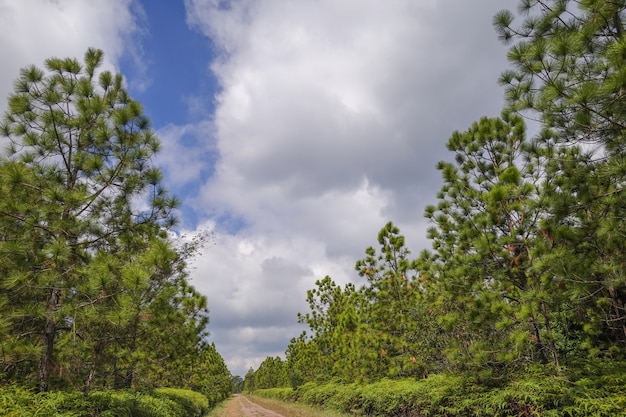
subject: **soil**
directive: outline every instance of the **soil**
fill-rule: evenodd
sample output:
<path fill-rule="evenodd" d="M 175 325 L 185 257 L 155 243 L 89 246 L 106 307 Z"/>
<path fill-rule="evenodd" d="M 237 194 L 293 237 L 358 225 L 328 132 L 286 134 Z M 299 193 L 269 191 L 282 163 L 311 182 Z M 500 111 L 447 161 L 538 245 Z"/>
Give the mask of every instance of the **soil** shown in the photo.
<path fill-rule="evenodd" d="M 245 396 L 236 393 L 232 398 L 227 401 L 222 416 L 225 417 L 284 417 L 283 415 L 262 407 L 259 405 L 251 401 Z"/>

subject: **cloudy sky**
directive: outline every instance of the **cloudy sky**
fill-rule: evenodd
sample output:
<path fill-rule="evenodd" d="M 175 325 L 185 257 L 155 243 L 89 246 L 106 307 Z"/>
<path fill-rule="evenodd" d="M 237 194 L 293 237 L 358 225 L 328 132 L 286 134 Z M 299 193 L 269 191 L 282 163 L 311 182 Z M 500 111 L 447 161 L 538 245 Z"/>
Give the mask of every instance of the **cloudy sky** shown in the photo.
<path fill-rule="evenodd" d="M 506 48 L 498 43 L 490 20 L 500 8 L 515 9 L 515 0 L 0 0 L 0 112 L 6 110 L 6 99 L 21 66 L 41 63 L 49 56 L 81 58 L 89 46 L 105 50 L 107 67 L 123 72 L 133 97 L 142 103 L 165 149 L 157 161 L 166 174 L 167 187 L 182 199 L 180 234 L 212 231 L 213 237 L 191 269 L 192 284 L 209 297 L 211 337 L 233 374 L 243 375 L 267 356 L 282 355 L 290 339 L 302 331 L 295 314 L 306 311 L 306 291 L 327 274 L 339 283 L 360 282 L 353 268 L 367 246 L 375 245 L 378 231 L 389 219 L 398 225 L 415 255 L 428 246 L 424 206 L 434 203 L 440 184 L 436 161 L 451 158 L 444 145 L 454 130 L 463 130 L 480 117 L 500 114 L 503 92 L 495 80 L 506 67 Z"/>

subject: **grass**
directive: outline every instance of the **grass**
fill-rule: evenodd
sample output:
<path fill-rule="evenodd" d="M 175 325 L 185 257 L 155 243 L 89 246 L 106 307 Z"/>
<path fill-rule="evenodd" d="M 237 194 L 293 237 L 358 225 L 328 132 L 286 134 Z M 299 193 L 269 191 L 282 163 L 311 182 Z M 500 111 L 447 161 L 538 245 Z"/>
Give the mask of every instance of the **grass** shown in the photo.
<path fill-rule="evenodd" d="M 204 416 L 206 417 L 226 417 L 226 406 L 227 402 L 232 401 L 232 399 L 228 399 L 218 404 L 213 408 L 209 411 L 210 412 Z"/>

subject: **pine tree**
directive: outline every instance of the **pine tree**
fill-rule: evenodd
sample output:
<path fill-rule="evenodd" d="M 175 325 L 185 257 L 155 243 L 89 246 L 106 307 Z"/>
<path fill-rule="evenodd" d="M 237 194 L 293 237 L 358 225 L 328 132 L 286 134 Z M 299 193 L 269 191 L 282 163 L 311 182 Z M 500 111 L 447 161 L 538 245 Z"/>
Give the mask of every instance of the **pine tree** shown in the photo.
<path fill-rule="evenodd" d="M 296 338 L 292 338 L 286 350 L 286 366 L 287 376 L 291 387 L 295 389 L 307 382 L 311 382 L 317 379 L 324 380 L 323 376 L 327 377 L 330 375 L 324 367 L 325 360 L 317 343 L 315 338 L 308 338 L 305 330 Z"/>
<path fill-rule="evenodd" d="M 507 364 L 534 361 L 535 356 L 542 362 L 559 363 L 553 318 L 564 302 L 558 291 L 559 281 L 551 272 L 543 257 L 553 249 L 541 228 L 549 214 L 544 206 L 542 184 L 551 182 L 545 176 L 545 162 L 551 155 L 551 150 L 526 140 L 525 123 L 520 117 L 504 112 L 501 119 L 482 119 L 465 132 L 452 134 L 447 147 L 455 153 L 455 163 L 443 162 L 438 165 L 445 180 L 439 196 L 439 205 L 427 207 L 426 215 L 435 224 L 429 231 L 436 254 L 423 254 L 423 265 L 427 265 L 427 278 L 434 284 L 433 305 L 438 306 L 441 322 L 452 334 L 447 355 L 454 365 L 464 367 L 475 365 L 497 369 Z"/>
<path fill-rule="evenodd" d="M 421 375 L 431 366 L 430 350 L 423 341 L 428 338 L 428 332 L 424 331 L 428 326 L 429 318 L 421 301 L 421 289 L 415 262 L 409 258 L 410 252 L 405 246 L 405 240 L 395 225 L 390 221 L 379 231 L 378 240 L 380 247 L 379 254 L 372 246 L 366 249 L 366 258 L 358 261 L 355 266 L 360 276 L 367 278 L 367 283 L 362 290 L 367 319 L 365 328 L 369 337 L 365 341 L 369 346 L 368 350 L 378 356 L 377 366 L 369 365 L 370 377 L 379 377 L 384 374 L 390 377 L 403 377 Z"/>
<path fill-rule="evenodd" d="M 30 264 L 41 257 L 36 255 L 41 246 L 36 238 L 43 231 L 36 222 L 38 209 L 43 203 L 43 196 L 35 185 L 35 173 L 24 164 L 11 162 L 0 163 L 0 191 L 3 197 L 0 202 L 0 293 L 0 343 L 3 354 L 0 360 L 2 375 L 7 378 L 18 378 L 26 382 L 31 382 L 30 377 L 36 368 L 34 364 L 41 350 L 29 341 L 37 327 L 42 325 L 41 319 L 44 306 L 31 302 L 37 297 L 45 297 L 41 289 L 23 285 L 24 280 L 28 279 Z M 16 317 L 15 312 L 21 315 Z"/>
<path fill-rule="evenodd" d="M 279 357 L 267 357 L 259 366 L 255 372 L 255 389 L 262 389 L 273 388 L 288 387 L 290 382 L 288 381 L 286 363 Z"/>
<path fill-rule="evenodd" d="M 358 305 L 359 295 L 353 284 L 349 283 L 342 288 L 333 281 L 331 277 L 327 276 L 323 279 L 316 281 L 317 288 L 307 291 L 307 299 L 310 309 L 309 313 L 297 315 L 299 322 L 308 324 L 313 333 L 308 341 L 304 340 L 302 335 L 298 342 L 308 355 L 298 360 L 309 363 L 309 354 L 319 360 L 316 368 L 318 377 L 327 379 L 333 376 L 345 378 L 347 373 L 351 378 L 360 371 L 354 365 L 360 361 L 356 335 L 358 324 Z M 303 369 L 300 374 L 309 374 L 310 372 Z"/>
<path fill-rule="evenodd" d="M 0 132 L 10 140 L 8 159 L 1 164 L 7 165 L 5 186 L 18 186 L 32 190 L 32 196 L 9 194 L 2 206 L 2 222 L 15 222 L 9 236 L 4 236 L 1 253 L 23 253 L 24 258 L 9 271 L 9 278 L 3 281 L 6 291 L 20 291 L 27 303 L 12 315 L 13 339 L 27 339 L 29 346 L 41 346 L 37 370 L 38 389 L 45 392 L 49 387 L 51 373 L 55 366 L 55 348 L 59 332 L 68 330 L 78 318 L 71 316 L 87 295 L 77 291 L 88 278 L 84 274 L 86 267 L 100 250 L 112 254 L 129 254 L 143 250 L 153 237 L 164 237 L 162 229 L 173 225 L 172 209 L 179 203 L 161 186 L 162 174 L 150 162 L 160 146 L 139 103 L 131 99 L 123 84 L 122 75 L 97 70 L 102 63 L 103 51 L 88 49 L 82 64 L 74 59 L 51 58 L 45 61 L 45 71 L 33 66 L 22 69 L 9 100 L 8 110 L 0 127 Z M 21 178 L 14 168 L 29 173 Z M 106 298 L 107 289 L 102 287 L 102 299 Z M 137 199 L 146 199 L 146 204 L 137 204 Z"/>
<path fill-rule="evenodd" d="M 582 346 L 592 353 L 623 351 L 626 346 L 626 302 L 625 258 L 622 248 L 626 235 L 622 212 L 626 209 L 626 196 L 623 191 L 626 172 L 626 143 L 625 130 L 626 103 L 624 99 L 626 46 L 624 23 L 626 16 L 626 2 L 599 0 L 568 1 L 560 0 L 532 1 L 520 1 L 523 22 L 515 27 L 513 13 L 506 11 L 500 12 L 493 20 L 503 41 L 512 43 L 508 57 L 514 68 L 502 74 L 501 82 L 506 86 L 507 107 L 539 120 L 545 131 L 542 136 L 551 138 L 557 150 L 546 171 L 553 181 L 545 189 L 552 207 L 545 228 L 560 255 L 552 259 L 554 274 L 560 276 L 580 328 L 588 337 Z"/>
<path fill-rule="evenodd" d="M 313 333 L 309 338 L 304 332 L 299 338 L 292 340 L 287 350 L 287 367 L 293 387 L 309 381 L 334 379 L 345 382 L 364 381 L 374 381 L 384 377 L 396 377 L 422 376 L 441 369 L 441 356 L 440 331 L 435 321 L 430 315 L 426 297 L 425 283 L 416 269 L 418 262 L 409 258 L 410 253 L 398 228 L 390 222 L 381 229 L 378 238 L 380 253 L 372 247 L 366 249 L 366 257 L 354 265 L 360 276 L 366 278 L 367 282 L 357 289 L 351 282 L 341 288 L 329 276 L 316 282 L 317 288 L 308 291 L 309 313 L 299 315 L 300 322 L 308 324 Z"/>

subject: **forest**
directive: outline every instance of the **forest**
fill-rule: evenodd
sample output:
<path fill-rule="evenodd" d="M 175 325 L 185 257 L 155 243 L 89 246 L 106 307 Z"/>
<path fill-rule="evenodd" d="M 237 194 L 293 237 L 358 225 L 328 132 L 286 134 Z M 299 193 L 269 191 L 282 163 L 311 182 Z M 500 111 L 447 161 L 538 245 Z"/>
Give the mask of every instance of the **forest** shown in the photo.
<path fill-rule="evenodd" d="M 240 381 L 232 376 L 207 334 L 208 300 L 189 283 L 187 264 L 203 246 L 202 238 L 184 240 L 173 234 L 179 200 L 163 186 L 163 175 L 152 159 L 161 147 L 140 104 L 130 97 L 121 75 L 102 70 L 103 51 L 89 48 L 82 62 L 71 58 L 46 60 L 42 69 L 32 65 L 21 70 L 0 126 L 5 151 L 0 157 L 0 409 L 7 416 L 200 416 L 239 389 L 261 396 L 309 404 L 358 416 L 626 416 L 626 194 L 626 73 L 625 0 L 520 0 L 517 12 L 501 11 L 493 19 L 497 36 L 509 46 L 509 69 L 500 74 L 505 100 L 500 116 L 481 118 L 463 131 L 452 133 L 446 144 L 451 156 L 437 165 L 443 181 L 435 203 L 427 208 L 429 248 L 413 256 L 396 224 L 388 222 L 355 266 L 355 282 L 339 286 L 329 275 L 318 280 L 305 296 L 310 309 L 296 318 L 309 329 L 291 339 L 283 357 L 268 357 Z"/>
<path fill-rule="evenodd" d="M 162 172 L 151 162 L 160 145 L 140 104 L 129 97 L 121 75 L 101 70 L 103 51 L 89 48 L 82 64 L 74 59 L 48 58 L 43 70 L 35 66 L 23 68 L 8 101 L 8 110 L 0 125 L 0 131 L 7 148 L 0 161 L 0 353 L 0 413 L 4 415 L 96 415 L 105 410 L 111 415 L 192 416 L 229 396 L 232 390 L 231 375 L 214 345 L 208 342 L 208 300 L 188 282 L 187 263 L 204 243 L 202 237 L 184 240 L 171 233 L 178 200 L 162 186 Z"/>
<path fill-rule="evenodd" d="M 251 369 L 245 377 L 244 389 L 260 395 L 303 402 L 364 415 L 496 415 L 605 416 L 626 415 L 626 258 L 624 252 L 626 237 L 626 152 L 626 39 L 624 32 L 626 1 L 521 0 L 517 13 L 502 11 L 492 18 L 498 37 L 509 46 L 509 67 L 498 80 L 504 89 L 505 104 L 499 117 L 483 117 L 463 132 L 454 132 L 446 143 L 451 158 L 436 165 L 444 181 L 435 204 L 426 207 L 431 248 L 413 257 L 399 229 L 391 221 L 380 230 L 377 247 L 367 247 L 364 258 L 356 263 L 357 284 L 337 285 L 330 276 L 318 280 L 307 296 L 309 310 L 297 318 L 310 329 L 290 341 L 284 359 L 268 357 L 256 370 Z"/>

